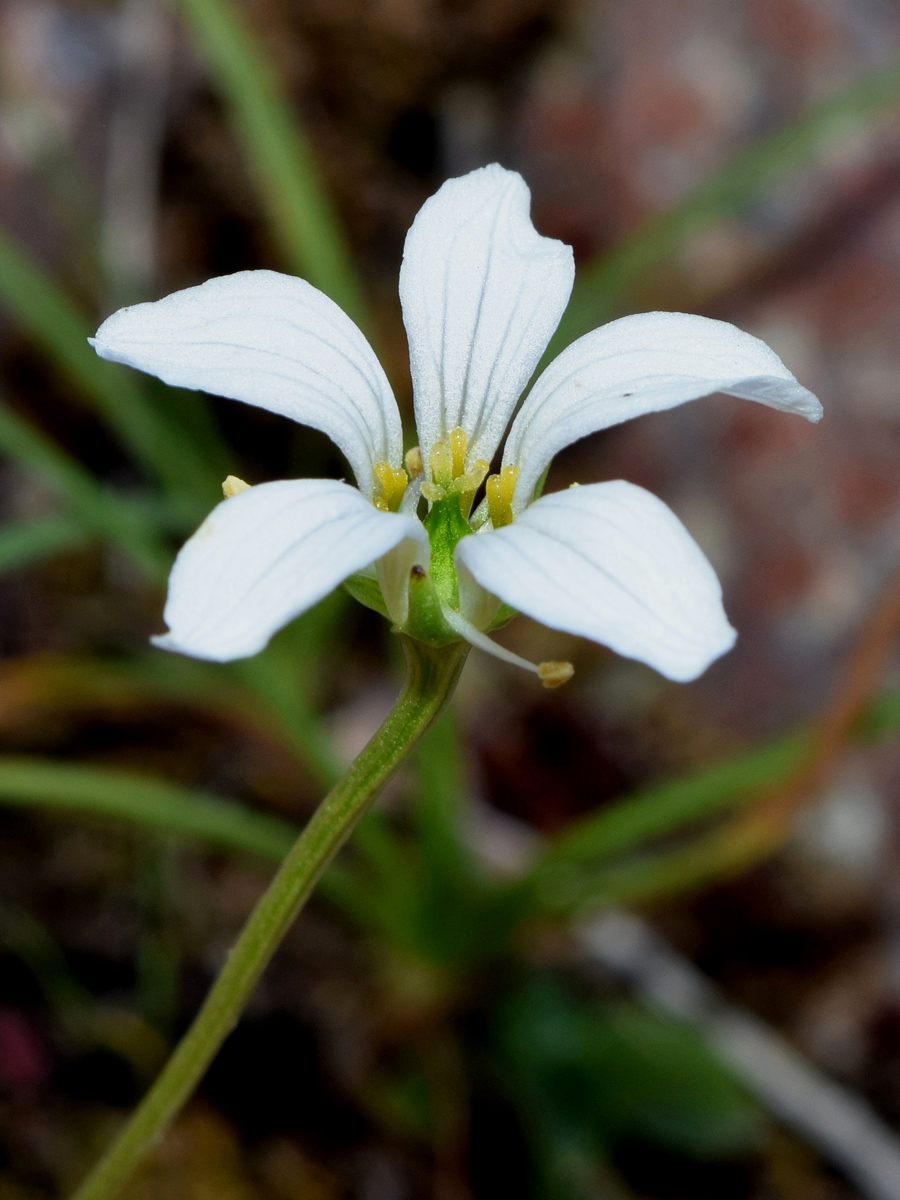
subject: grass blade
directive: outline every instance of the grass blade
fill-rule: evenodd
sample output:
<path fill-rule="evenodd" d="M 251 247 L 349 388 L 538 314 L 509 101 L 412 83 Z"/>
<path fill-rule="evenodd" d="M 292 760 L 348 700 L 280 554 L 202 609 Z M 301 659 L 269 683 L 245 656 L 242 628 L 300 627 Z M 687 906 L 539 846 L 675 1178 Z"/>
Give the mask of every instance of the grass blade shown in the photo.
<path fill-rule="evenodd" d="M 365 307 L 336 214 L 323 185 L 307 137 L 291 111 L 272 70 L 238 9 L 228 0 L 176 0 L 179 8 L 190 24 L 206 54 L 214 78 L 229 107 L 236 130 L 257 183 L 270 226 L 288 267 L 325 292 L 364 328 L 367 324 Z"/>
<path fill-rule="evenodd" d="M 238 803 L 162 781 L 147 779 L 121 772 L 27 758 L 5 758 L 0 761 L 0 802 L 17 807 L 57 809 L 109 818 L 122 819 L 162 833 L 200 840 L 209 844 L 251 853 L 279 864 L 293 844 L 300 830 L 284 821 L 246 808 Z"/>
<path fill-rule="evenodd" d="M 587 331 L 625 311 L 630 297 L 652 270 L 669 258 L 693 233 L 750 205 L 775 178 L 817 157 L 835 138 L 900 101 L 900 65 L 865 77 L 846 90 L 813 108 L 804 117 L 746 149 L 675 207 L 648 220 L 597 261 L 587 264 L 581 272 L 568 308 L 546 354 L 547 360 Z"/>
<path fill-rule="evenodd" d="M 175 495 L 190 495 L 207 503 L 218 494 L 218 479 L 212 476 L 202 455 L 196 452 L 177 425 L 166 420 L 149 401 L 133 373 L 99 358 L 86 340 L 94 331 L 86 318 L 40 267 L 35 264 L 8 236 L 0 231 L 0 300 L 41 348 L 88 400 L 136 460 Z"/>
<path fill-rule="evenodd" d="M 89 539 L 83 525 L 70 517 L 62 515 L 54 515 L 31 520 L 17 521 L 0 528 L 0 577 L 19 569 L 34 565 L 58 553 L 83 547 Z"/>
<path fill-rule="evenodd" d="M 650 840 L 685 830 L 704 820 L 752 802 L 762 789 L 774 786 L 793 771 L 806 755 L 809 731 L 802 730 L 721 764 L 717 763 L 687 778 L 651 786 L 575 823 L 551 842 L 529 873 L 524 891 L 531 894 L 539 907 L 565 911 L 602 887 L 603 892 L 624 900 L 629 895 L 649 892 L 654 868 L 650 863 L 669 864 L 668 856 L 608 868 L 598 875 L 604 864 L 638 850 Z M 900 734 L 900 689 L 871 701 L 854 735 L 854 745 L 866 746 Z M 686 870 L 681 859 L 690 860 L 690 847 L 672 856 L 671 872 Z"/>
<path fill-rule="evenodd" d="M 715 764 L 695 776 L 652 786 L 579 822 L 561 835 L 550 851 L 549 859 L 571 863 L 593 863 L 629 851 L 649 839 L 662 836 L 720 811 L 730 803 L 739 803 L 742 797 L 782 777 L 802 760 L 806 745 L 805 735 L 793 735 L 724 763 Z"/>
<path fill-rule="evenodd" d="M 71 514 L 87 531 L 124 549 L 154 581 L 165 580 L 172 556 L 147 521 L 142 510 L 102 488 L 92 474 L 23 417 L 0 402 L 0 451 L 36 470 L 71 506 Z"/>

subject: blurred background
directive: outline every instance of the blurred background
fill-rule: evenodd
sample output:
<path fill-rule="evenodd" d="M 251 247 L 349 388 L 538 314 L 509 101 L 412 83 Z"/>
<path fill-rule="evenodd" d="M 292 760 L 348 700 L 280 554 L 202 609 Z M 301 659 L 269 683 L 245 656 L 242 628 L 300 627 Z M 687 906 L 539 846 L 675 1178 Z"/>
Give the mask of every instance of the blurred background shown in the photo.
<path fill-rule="evenodd" d="M 453 707 L 362 828 L 290 935 L 195 1099 L 123 1197 L 204 1200 L 628 1199 L 885 1200 L 900 1196 L 900 718 L 900 469 L 900 7 L 872 0 L 0 0 L 0 1200 L 63 1197 L 76 1185 L 164 1061 L 297 828 L 385 714 L 401 680 L 399 650 L 385 622 L 339 593 L 285 631 L 259 659 L 219 668 L 154 652 L 169 561 L 233 473 L 250 481 L 347 472 L 326 438 L 246 406 L 167 389 L 95 359 L 84 340 L 113 309 L 243 268 L 266 267 L 302 274 L 346 306 L 378 346 L 407 418 L 412 409 L 396 286 L 404 235 L 422 201 L 446 178 L 496 160 L 526 176 L 538 230 L 574 245 L 580 280 L 556 346 L 628 310 L 677 309 L 727 319 L 765 339 L 826 408 L 818 428 L 741 400 L 714 397 L 588 438 L 556 459 L 548 487 L 623 477 L 658 493 L 683 519 L 720 573 L 737 647 L 690 687 L 518 618 L 500 637 L 528 659 L 572 659 L 576 678 L 554 694 L 474 651 Z M 751 1071 L 712 1010 L 752 1024 L 764 1051 Z M 718 989 L 707 1007 L 684 998 L 704 978 Z"/>

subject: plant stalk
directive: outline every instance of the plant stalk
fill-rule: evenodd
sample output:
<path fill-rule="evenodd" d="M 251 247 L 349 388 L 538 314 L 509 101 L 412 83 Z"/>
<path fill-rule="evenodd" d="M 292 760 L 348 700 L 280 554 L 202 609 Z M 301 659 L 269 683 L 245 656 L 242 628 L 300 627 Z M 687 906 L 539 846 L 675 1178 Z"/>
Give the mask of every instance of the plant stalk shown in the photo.
<path fill-rule="evenodd" d="M 407 677 L 404 689 L 379 730 L 317 809 L 249 918 L 195 1020 L 120 1135 L 74 1195 L 72 1200 L 111 1200 L 194 1091 L 222 1043 L 236 1023 L 259 978 L 329 862 L 349 836 L 357 820 L 445 706 L 456 685 L 469 646 L 460 642 L 437 650 L 402 637 L 407 660 Z"/>

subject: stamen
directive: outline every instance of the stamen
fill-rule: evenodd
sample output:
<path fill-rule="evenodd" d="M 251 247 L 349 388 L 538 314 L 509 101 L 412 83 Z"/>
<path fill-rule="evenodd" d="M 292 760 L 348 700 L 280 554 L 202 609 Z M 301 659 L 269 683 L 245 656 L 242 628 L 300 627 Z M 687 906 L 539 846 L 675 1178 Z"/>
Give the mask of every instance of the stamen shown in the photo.
<path fill-rule="evenodd" d="M 455 483 L 461 493 L 474 492 L 479 488 L 489 471 L 489 463 L 485 460 L 477 460 L 475 464 L 465 473 L 455 478 Z"/>
<path fill-rule="evenodd" d="M 455 479 L 453 487 L 460 492 L 460 506 L 464 516 L 468 517 L 476 493 L 489 471 L 489 463 L 485 460 L 479 460 L 466 472 Z"/>
<path fill-rule="evenodd" d="M 455 480 L 464 473 L 467 447 L 467 435 L 461 427 L 457 427 L 449 434 L 449 442 L 451 451 L 452 473 L 451 478 Z"/>
<path fill-rule="evenodd" d="M 467 518 L 476 494 L 487 474 L 490 465 L 484 460 L 478 460 L 466 471 L 466 457 L 468 442 L 467 433 L 460 427 L 456 427 L 447 437 L 434 444 L 429 454 L 431 479 L 422 484 L 422 494 L 431 504 L 458 495 L 462 515 Z"/>
<path fill-rule="evenodd" d="M 439 486 L 445 488 L 449 486 L 453 478 L 453 456 L 449 442 L 445 440 L 435 444 L 429 453 L 429 461 L 433 482 Z"/>
<path fill-rule="evenodd" d="M 405 464 L 410 480 L 413 480 L 424 473 L 424 465 L 421 450 L 419 446 L 414 446 L 405 455 Z"/>
<path fill-rule="evenodd" d="M 414 516 L 416 515 L 422 493 L 422 488 L 425 481 L 421 475 L 411 481 L 404 494 L 398 510 L 404 514 Z"/>
<path fill-rule="evenodd" d="M 403 468 L 394 468 L 384 461 L 379 461 L 373 468 L 374 475 L 381 488 L 381 494 L 373 499 L 373 505 L 381 511 L 393 512 L 398 509 L 408 483 L 408 476 Z"/>
<path fill-rule="evenodd" d="M 516 466 L 507 466 L 498 474 L 491 475 L 487 480 L 486 487 L 486 492 L 492 524 L 495 529 L 500 528 L 512 522 L 512 502 L 519 471 Z"/>
<path fill-rule="evenodd" d="M 560 686 L 571 678 L 574 673 L 574 666 L 568 661 L 547 661 L 538 664 L 537 673 L 544 687 L 552 689 Z"/>
<path fill-rule="evenodd" d="M 236 476 L 232 475 L 228 475 L 222 484 L 222 490 L 225 498 L 230 498 L 244 491 L 249 490 L 251 486 L 243 480 Z"/>
<path fill-rule="evenodd" d="M 534 664 L 494 642 L 458 612 L 443 603 L 441 607 L 443 616 L 452 629 L 472 645 L 493 656 L 537 675 L 545 687 L 554 688 L 567 681 L 575 673 L 572 664 L 564 662 L 548 662 Z"/>

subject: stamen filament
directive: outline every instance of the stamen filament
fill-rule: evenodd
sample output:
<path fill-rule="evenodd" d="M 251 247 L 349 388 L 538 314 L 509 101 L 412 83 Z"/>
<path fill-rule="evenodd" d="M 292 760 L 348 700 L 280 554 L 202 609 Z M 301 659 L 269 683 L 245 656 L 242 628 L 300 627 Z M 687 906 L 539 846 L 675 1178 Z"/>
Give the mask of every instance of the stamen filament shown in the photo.
<path fill-rule="evenodd" d="M 545 687 L 554 688 L 567 681 L 574 673 L 574 667 L 569 662 L 545 662 L 534 664 L 493 641 L 458 612 L 447 605 L 441 604 L 441 610 L 445 620 L 452 629 L 473 646 L 503 661 L 537 675 Z"/>

